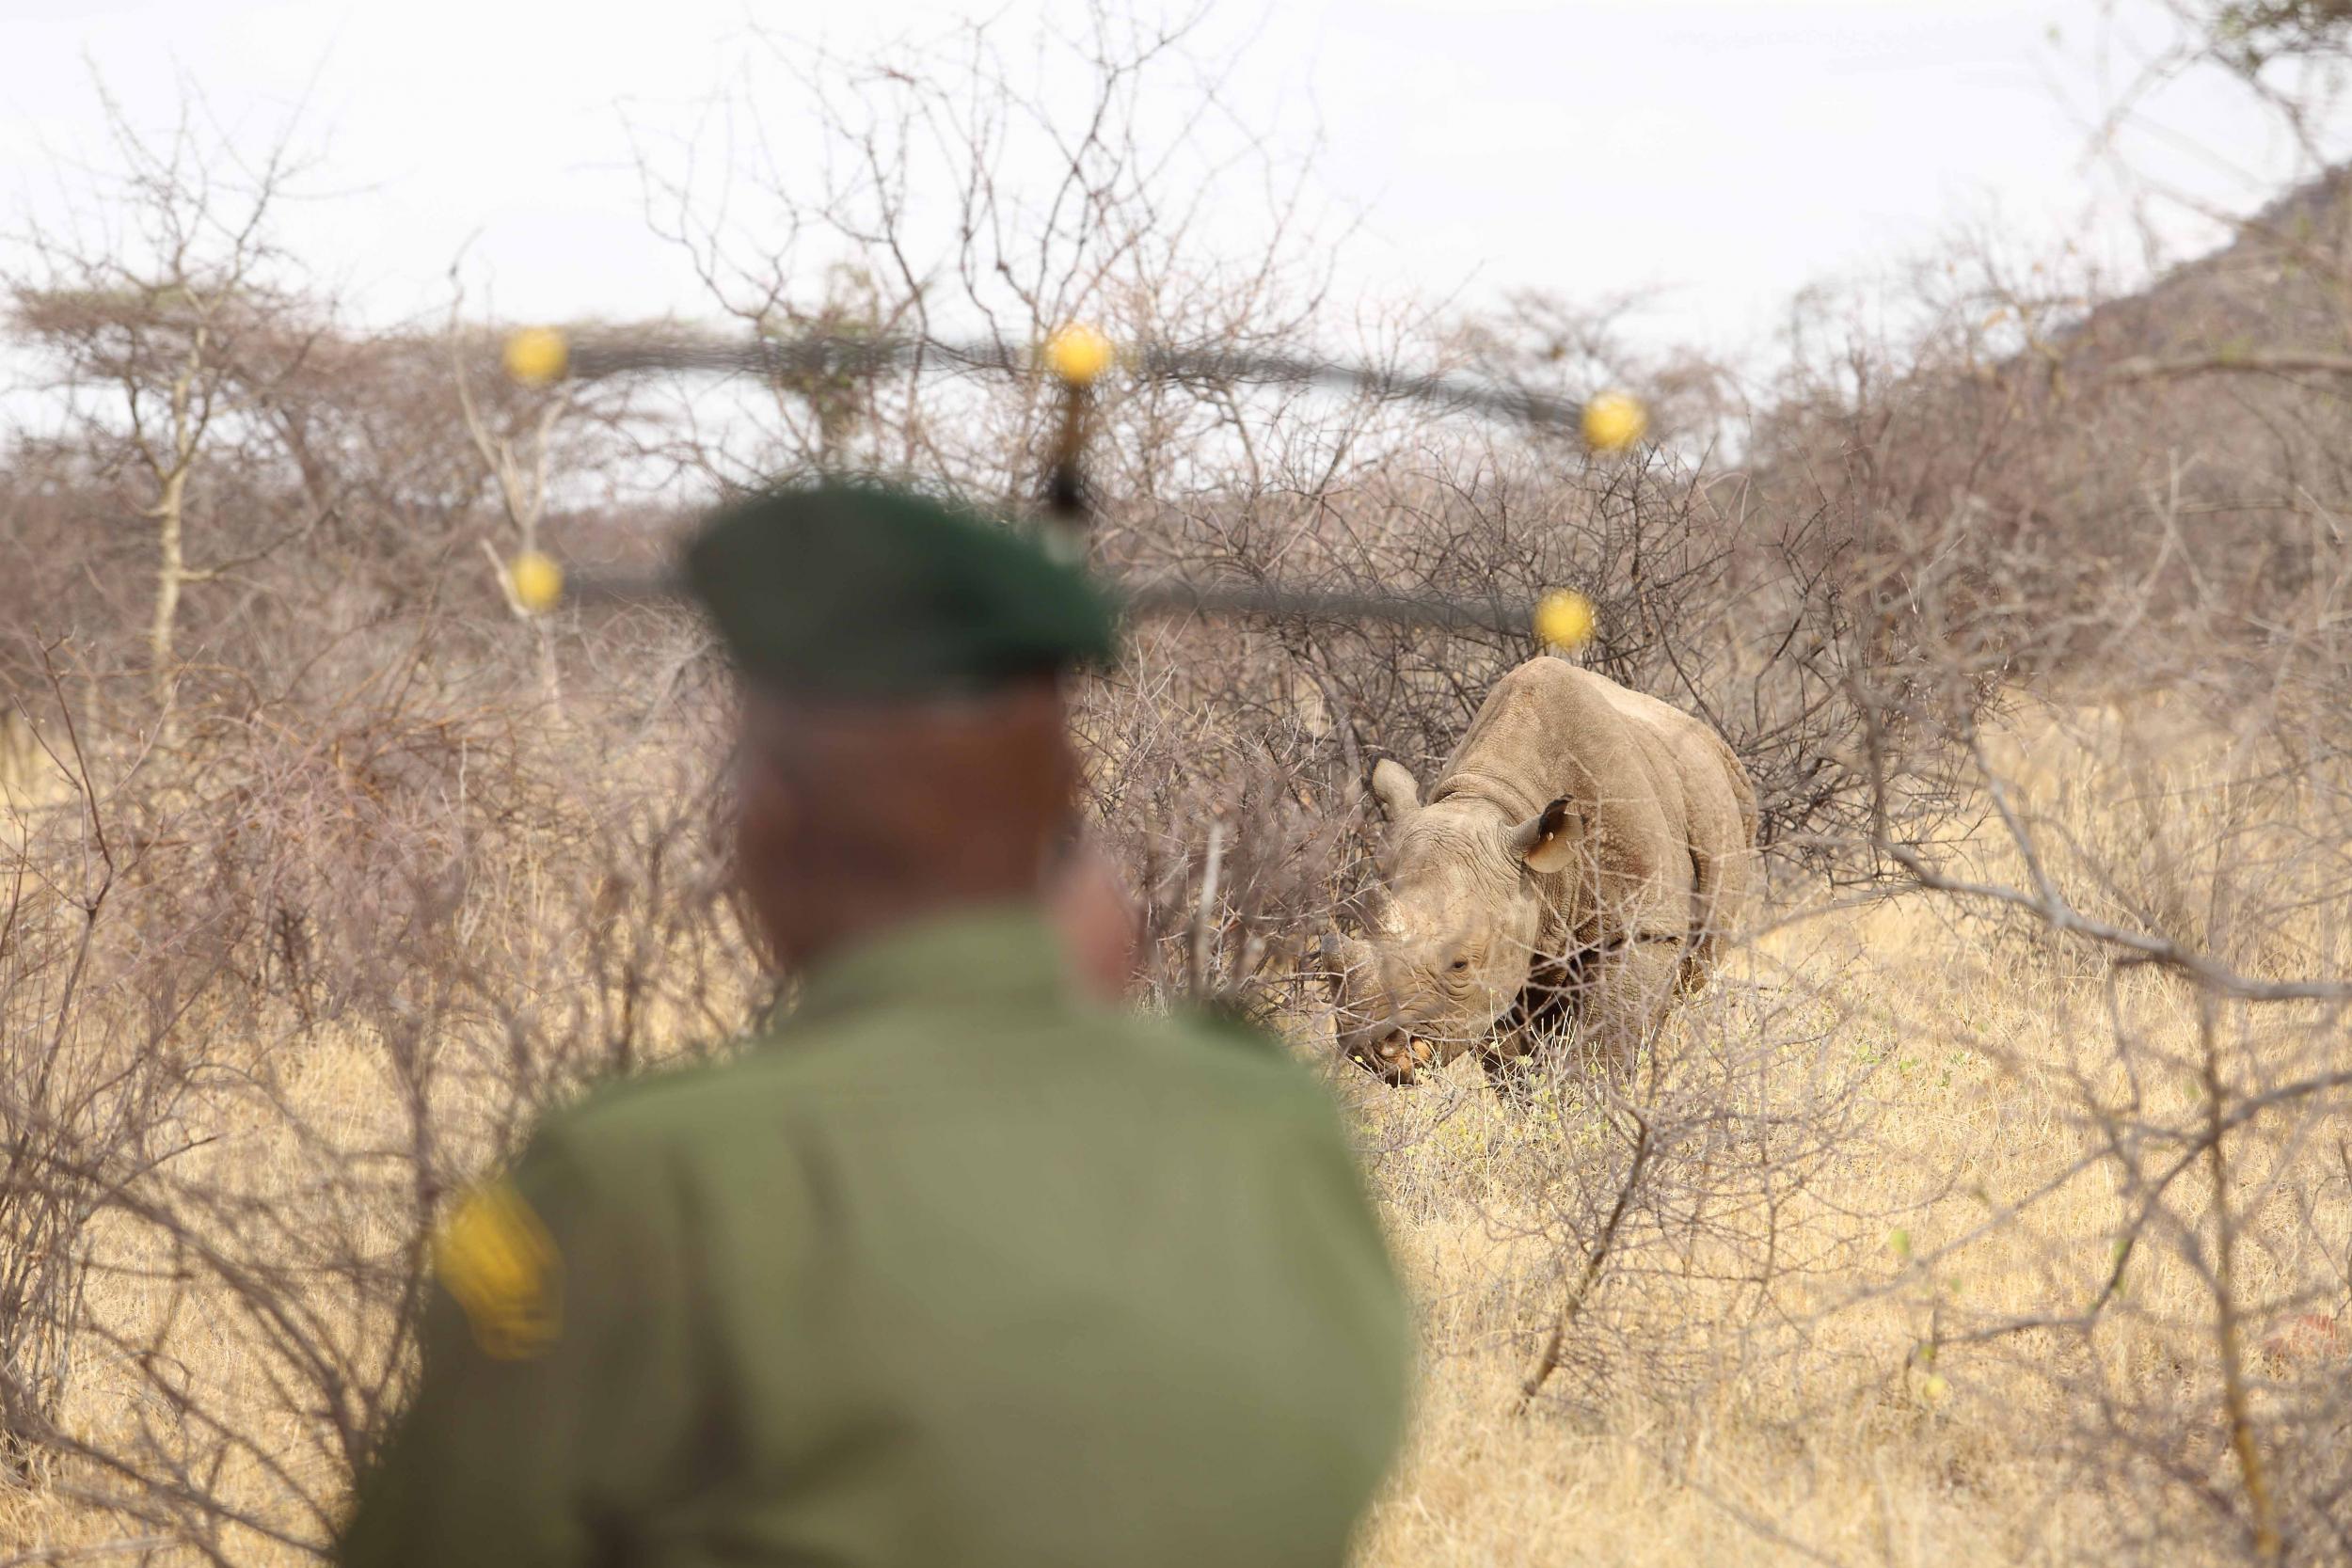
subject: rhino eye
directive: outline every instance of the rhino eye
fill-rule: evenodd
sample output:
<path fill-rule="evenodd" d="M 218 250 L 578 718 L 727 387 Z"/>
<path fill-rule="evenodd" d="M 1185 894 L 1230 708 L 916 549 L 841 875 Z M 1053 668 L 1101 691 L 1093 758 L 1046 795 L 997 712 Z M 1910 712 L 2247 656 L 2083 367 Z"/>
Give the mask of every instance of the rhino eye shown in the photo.
<path fill-rule="evenodd" d="M 1470 959 L 1466 956 L 1455 958 L 1449 966 L 1451 971 L 1455 973 L 1466 972 L 1470 966 Z"/>

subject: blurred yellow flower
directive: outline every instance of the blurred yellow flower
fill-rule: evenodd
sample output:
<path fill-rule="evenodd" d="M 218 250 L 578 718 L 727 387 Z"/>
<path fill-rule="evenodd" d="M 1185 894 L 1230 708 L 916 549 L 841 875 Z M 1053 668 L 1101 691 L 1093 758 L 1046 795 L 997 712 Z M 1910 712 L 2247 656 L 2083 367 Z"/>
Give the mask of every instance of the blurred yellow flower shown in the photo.
<path fill-rule="evenodd" d="M 503 349 L 504 369 L 513 379 L 526 386 L 545 386 L 564 377 L 568 364 L 568 342 L 559 329 L 542 326 L 519 329 L 509 336 Z"/>
<path fill-rule="evenodd" d="M 1045 345 L 1045 359 L 1050 370 L 1062 380 L 1077 386 L 1088 386 L 1110 368 L 1116 353 L 1108 337 L 1086 325 L 1071 325 L 1057 332 Z"/>
<path fill-rule="evenodd" d="M 1598 394 L 1585 403 L 1582 413 L 1582 430 L 1586 442 L 1597 451 L 1611 452 L 1622 451 L 1640 439 L 1647 429 L 1648 416 L 1641 402 L 1627 392 L 1613 391 Z"/>
<path fill-rule="evenodd" d="M 1537 641 L 1548 648 L 1563 652 L 1573 651 L 1590 639 L 1596 627 L 1596 610 L 1591 599 L 1573 590 L 1554 590 L 1538 600 L 1533 625 Z"/>
<path fill-rule="evenodd" d="M 516 557 L 509 566 L 509 579 L 516 602 L 530 613 L 543 613 L 555 608 L 561 601 L 564 586 L 562 566 L 548 554 L 529 550 Z"/>

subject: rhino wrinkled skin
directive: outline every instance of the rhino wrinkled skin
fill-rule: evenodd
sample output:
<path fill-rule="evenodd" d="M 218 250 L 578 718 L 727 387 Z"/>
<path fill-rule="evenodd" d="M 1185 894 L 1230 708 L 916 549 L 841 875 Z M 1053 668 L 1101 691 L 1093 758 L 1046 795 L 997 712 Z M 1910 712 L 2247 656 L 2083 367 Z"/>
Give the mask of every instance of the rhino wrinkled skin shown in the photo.
<path fill-rule="evenodd" d="M 1364 938 L 1343 943 L 1337 1043 L 1347 1057 L 1391 1083 L 1410 1083 L 1416 1070 L 1476 1050 L 1500 1080 L 1544 1040 L 1579 1036 L 1604 1058 L 1626 1059 L 1678 994 L 1701 984 L 1720 954 L 1725 931 L 1740 919 L 1756 876 L 1756 802 L 1746 772 L 1718 733 L 1696 718 L 1554 657 L 1518 665 L 1490 691 L 1424 801 L 1403 766 L 1381 761 L 1371 784 L 1391 820 L 1384 900 Z"/>

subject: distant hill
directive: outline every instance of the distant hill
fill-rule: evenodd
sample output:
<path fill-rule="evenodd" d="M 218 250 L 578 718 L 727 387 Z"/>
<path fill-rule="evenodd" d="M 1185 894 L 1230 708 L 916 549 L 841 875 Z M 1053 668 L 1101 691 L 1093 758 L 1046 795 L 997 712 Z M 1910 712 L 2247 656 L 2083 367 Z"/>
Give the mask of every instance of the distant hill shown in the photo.
<path fill-rule="evenodd" d="M 1762 420 L 1754 477 L 1757 496 L 1777 507 L 1824 508 L 1883 599 L 1912 603 L 1931 590 L 1947 595 L 1939 612 L 1966 621 L 2027 664 L 2090 657 L 2144 660 L 2183 615 L 2228 638 L 2266 638 L 2312 584 L 2335 579 L 2352 511 L 2352 168 L 2338 168 L 2282 196 L 2244 223 L 2230 245 L 2170 269 L 2144 289 L 2087 309 L 2031 300 L 1947 320 L 1901 363 L 1871 367 L 1850 387 L 1793 398 Z M 2101 627 L 2096 644 L 2066 632 L 2074 621 Z M 2130 648 L 2111 631 L 2120 623 L 2136 628 Z"/>
<path fill-rule="evenodd" d="M 2251 361 L 2273 356 L 2347 355 L 2352 349 L 2352 167 L 2332 169 L 2278 198 L 2240 226 L 2236 238 L 2219 249 L 2172 268 L 2135 295 L 2101 304 L 2069 338 L 2073 351 L 2091 355 L 2112 367 L 2122 356 L 2177 361 L 2210 356 Z"/>

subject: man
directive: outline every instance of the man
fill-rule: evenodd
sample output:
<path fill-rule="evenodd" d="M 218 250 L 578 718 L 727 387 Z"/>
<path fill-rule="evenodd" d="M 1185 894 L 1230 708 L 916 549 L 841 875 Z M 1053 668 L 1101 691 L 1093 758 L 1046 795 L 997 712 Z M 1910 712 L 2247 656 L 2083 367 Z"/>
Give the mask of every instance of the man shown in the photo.
<path fill-rule="evenodd" d="M 1137 977 L 1141 914 L 1118 868 L 1100 849 L 1089 847 L 1076 850 L 1047 878 L 1045 897 L 1048 915 L 1082 991 L 1104 1002 L 1118 1002 Z"/>
<path fill-rule="evenodd" d="M 746 694 L 738 850 L 747 899 L 778 960 L 805 975 L 796 1012 L 736 1060 L 619 1084 L 543 1126 L 512 1173 L 463 1203 L 438 1241 L 421 1388 L 362 1490 L 340 1552 L 347 1564 L 1235 1565 L 1337 1562 L 1397 1439 L 1407 1368 L 1405 1308 L 1341 1128 L 1319 1090 L 1271 1046 L 1216 1026 L 1126 1018 L 1085 998 L 1039 898 L 1041 878 L 1070 840 L 1078 779 L 1057 677 L 1112 654 L 1112 614 L 1085 579 L 1010 532 L 917 498 L 836 485 L 775 493 L 722 513 L 690 549 L 688 577 L 739 665 Z"/>

